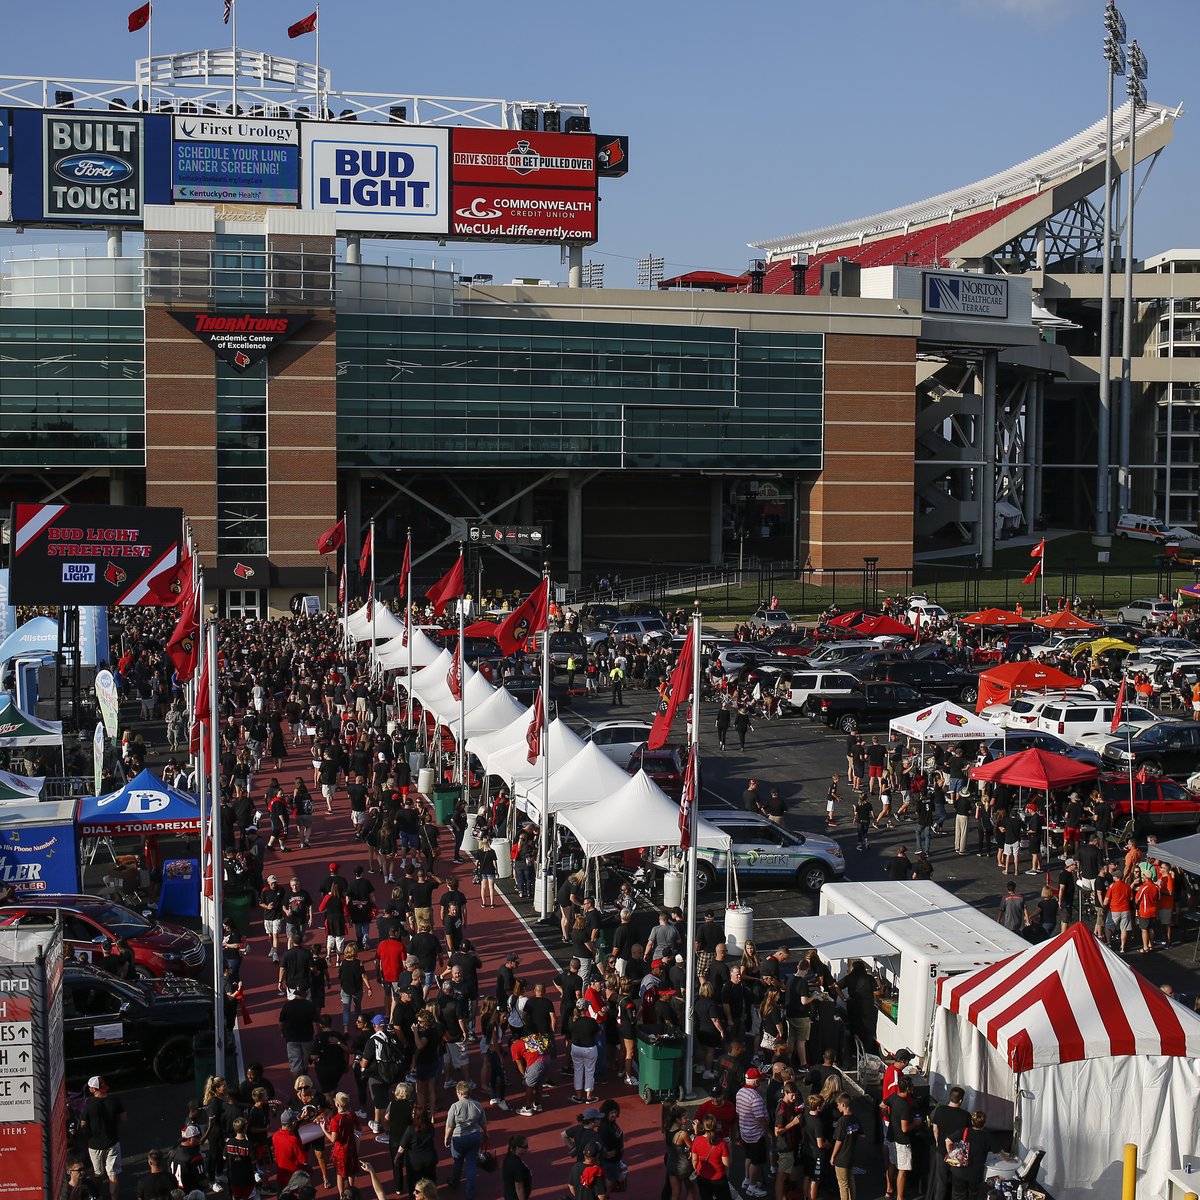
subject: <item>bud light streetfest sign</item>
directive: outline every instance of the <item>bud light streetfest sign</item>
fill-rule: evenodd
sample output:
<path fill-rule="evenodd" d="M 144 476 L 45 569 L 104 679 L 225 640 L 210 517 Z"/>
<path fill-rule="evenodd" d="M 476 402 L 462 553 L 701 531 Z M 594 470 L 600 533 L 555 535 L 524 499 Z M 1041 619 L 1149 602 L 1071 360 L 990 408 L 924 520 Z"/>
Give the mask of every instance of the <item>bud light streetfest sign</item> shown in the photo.
<path fill-rule="evenodd" d="M 450 186 L 450 130 L 420 127 L 354 126 L 335 123 L 305 122 L 302 129 L 303 176 L 302 207 L 307 210 L 333 212 L 338 230 L 417 235 L 443 235 L 449 232 Z"/>
<path fill-rule="evenodd" d="M 171 316 L 193 335 L 210 346 L 218 358 L 240 373 L 266 358 L 276 346 L 291 337 L 311 320 L 310 314 L 249 314 L 181 313 L 171 312 Z"/>

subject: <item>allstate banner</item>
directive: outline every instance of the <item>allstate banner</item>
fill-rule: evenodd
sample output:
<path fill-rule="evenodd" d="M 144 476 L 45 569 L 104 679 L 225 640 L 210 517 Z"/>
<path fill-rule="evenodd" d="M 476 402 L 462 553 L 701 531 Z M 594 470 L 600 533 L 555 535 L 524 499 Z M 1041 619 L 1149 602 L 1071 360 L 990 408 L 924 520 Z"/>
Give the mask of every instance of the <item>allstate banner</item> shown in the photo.
<path fill-rule="evenodd" d="M 0 569 L 0 645 L 16 630 L 16 613 L 15 606 L 9 601 L 9 569 Z"/>

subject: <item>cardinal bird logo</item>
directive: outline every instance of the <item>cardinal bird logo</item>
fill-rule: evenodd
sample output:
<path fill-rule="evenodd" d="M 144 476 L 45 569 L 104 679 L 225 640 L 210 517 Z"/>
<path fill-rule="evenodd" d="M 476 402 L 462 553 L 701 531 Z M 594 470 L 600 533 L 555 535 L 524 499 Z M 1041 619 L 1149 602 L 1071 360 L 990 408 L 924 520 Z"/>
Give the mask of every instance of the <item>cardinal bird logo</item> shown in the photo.
<path fill-rule="evenodd" d="M 964 727 L 967 723 L 967 719 L 962 715 L 949 712 L 945 714 L 948 724 L 957 727 Z"/>
<path fill-rule="evenodd" d="M 233 569 L 233 574 L 240 579 L 249 579 L 254 576 L 255 570 L 251 566 L 238 562 Z"/>
<path fill-rule="evenodd" d="M 178 595 L 182 594 L 183 588 L 183 581 L 177 574 L 171 580 L 167 589 L 174 595 Z"/>
<path fill-rule="evenodd" d="M 514 640 L 518 641 L 522 641 L 526 640 L 530 632 L 530 623 L 528 618 L 522 618 L 515 624 L 512 634 Z"/>
<path fill-rule="evenodd" d="M 234 365 L 243 370 L 250 365 L 250 358 L 244 351 L 238 351 L 234 356 Z"/>
<path fill-rule="evenodd" d="M 194 650 L 195 644 L 194 638 L 192 634 L 186 634 L 180 641 L 180 647 L 185 656 L 190 656 Z"/>
<path fill-rule="evenodd" d="M 921 722 L 925 720 L 930 716 L 932 709 L 926 709 L 920 713 L 914 718 L 915 722 Z"/>
<path fill-rule="evenodd" d="M 108 583 L 114 586 L 118 586 L 124 583 L 127 577 L 126 571 L 113 562 L 109 562 L 106 567 L 104 574 L 104 580 Z"/>
<path fill-rule="evenodd" d="M 624 154 L 619 139 L 615 139 L 597 150 L 597 158 L 602 169 L 612 169 L 619 165 L 624 159 Z"/>

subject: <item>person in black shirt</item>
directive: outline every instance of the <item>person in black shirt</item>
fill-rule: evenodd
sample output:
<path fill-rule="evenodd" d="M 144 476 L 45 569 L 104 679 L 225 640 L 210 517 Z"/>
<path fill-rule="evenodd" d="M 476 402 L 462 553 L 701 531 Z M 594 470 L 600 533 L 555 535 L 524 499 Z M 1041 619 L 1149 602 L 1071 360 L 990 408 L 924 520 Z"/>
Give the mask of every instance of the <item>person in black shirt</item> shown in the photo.
<path fill-rule="evenodd" d="M 123 1104 L 119 1099 L 109 1094 L 108 1086 L 101 1076 L 93 1076 L 87 1082 L 88 1097 L 84 1104 L 79 1129 L 84 1136 L 93 1172 L 99 1179 L 107 1179 L 112 1200 L 118 1199 L 121 1165 L 120 1127 L 126 1116 Z"/>
<path fill-rule="evenodd" d="M 232 1136 L 226 1140 L 224 1146 L 225 1166 L 231 1197 L 235 1200 L 248 1200 L 255 1187 L 256 1166 L 253 1147 L 247 1135 L 248 1123 L 246 1117 L 236 1117 L 231 1124 Z"/>
<path fill-rule="evenodd" d="M 516 979 L 516 970 L 520 962 L 519 956 L 514 950 L 507 954 L 504 962 L 497 972 L 494 994 L 501 1007 L 507 1006 L 508 999 L 512 994 Z"/>
<path fill-rule="evenodd" d="M 283 932 L 283 923 L 284 907 L 287 891 L 277 880 L 274 874 L 268 876 L 266 885 L 259 896 L 259 906 L 263 914 L 264 931 L 269 938 L 270 948 L 269 956 L 272 961 L 279 962 L 279 952 L 280 936 Z"/>
<path fill-rule="evenodd" d="M 162 1151 L 152 1148 L 147 1155 L 147 1164 L 149 1173 L 139 1179 L 136 1191 L 136 1200 L 166 1200 L 170 1193 L 176 1186 L 175 1180 L 164 1167 L 164 1157 Z"/>
<path fill-rule="evenodd" d="M 365 876 L 365 868 L 360 865 L 355 868 L 354 878 L 347 886 L 347 896 L 350 920 L 353 924 L 359 951 L 365 951 L 369 946 L 369 937 L 375 887 Z"/>
<path fill-rule="evenodd" d="M 278 977 L 278 990 L 287 992 L 287 999 L 292 999 L 302 992 L 308 993 L 311 983 L 311 969 L 313 957 L 310 949 L 303 944 L 303 931 L 290 933 L 288 947 L 280 962 Z"/>
<path fill-rule="evenodd" d="M 722 988 L 730 980 L 731 966 L 727 960 L 727 944 L 723 936 L 715 948 L 713 959 L 707 971 L 707 978 L 713 985 L 715 994 L 719 996 Z"/>
<path fill-rule="evenodd" d="M 315 1035 L 314 1029 L 317 1017 L 317 1009 L 302 991 L 295 998 L 287 999 L 281 1007 L 279 1015 L 280 1032 L 285 1044 L 289 1067 L 294 1077 L 305 1072 Z"/>
<path fill-rule="evenodd" d="M 929 1200 L 948 1200 L 951 1187 L 950 1169 L 945 1162 L 945 1149 L 947 1141 L 958 1141 L 970 1123 L 970 1116 L 961 1106 L 965 1097 L 964 1089 L 954 1086 L 949 1092 L 947 1102 L 936 1107 L 933 1111 L 930 1122 L 934 1137 L 934 1152 L 932 1158 L 934 1168 L 932 1190 Z"/>
<path fill-rule="evenodd" d="M 180 1143 L 172 1150 L 169 1159 L 170 1171 L 178 1188 L 182 1190 L 186 1200 L 203 1200 L 207 1181 L 204 1170 L 204 1161 L 200 1148 L 201 1132 L 196 1125 L 188 1125 L 182 1131 Z"/>
<path fill-rule="evenodd" d="M 502 1164 L 503 1200 L 529 1200 L 532 1192 L 532 1174 L 525 1159 L 528 1148 L 528 1140 L 522 1135 L 515 1135 L 509 1138 L 508 1149 Z"/>
<path fill-rule="evenodd" d="M 535 985 L 533 995 L 527 998 L 524 1009 L 524 1018 L 527 1031 L 552 1038 L 556 1024 L 553 1001 L 546 995 L 546 986 L 544 982 L 539 982 Z"/>
<path fill-rule="evenodd" d="M 900 846 L 897 850 L 896 855 L 888 861 L 885 867 L 885 874 L 890 881 L 905 881 L 912 878 L 912 866 L 908 856 L 906 847 Z"/>
<path fill-rule="evenodd" d="M 888 1164 L 887 1173 L 888 1191 L 894 1194 L 897 1200 L 904 1200 L 907 1181 L 913 1167 L 913 1144 L 916 1122 L 912 1101 L 911 1084 L 907 1077 L 902 1076 L 895 1091 L 883 1104 L 888 1116 L 887 1139 Z"/>

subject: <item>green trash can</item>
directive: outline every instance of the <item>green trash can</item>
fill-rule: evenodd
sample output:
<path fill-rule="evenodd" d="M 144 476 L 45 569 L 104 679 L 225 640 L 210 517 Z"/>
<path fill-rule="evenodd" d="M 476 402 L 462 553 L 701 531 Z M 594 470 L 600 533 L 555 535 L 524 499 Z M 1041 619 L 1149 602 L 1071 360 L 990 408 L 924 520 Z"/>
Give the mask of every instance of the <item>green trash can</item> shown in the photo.
<path fill-rule="evenodd" d="M 684 1037 L 669 1035 L 652 1035 L 638 1038 L 639 1091 L 646 1104 L 656 1099 L 661 1100 L 678 1093 L 686 1041 Z"/>
<path fill-rule="evenodd" d="M 434 798 L 435 820 L 440 825 L 445 825 L 453 813 L 459 799 L 461 791 L 459 785 L 437 785 L 434 789 Z"/>

